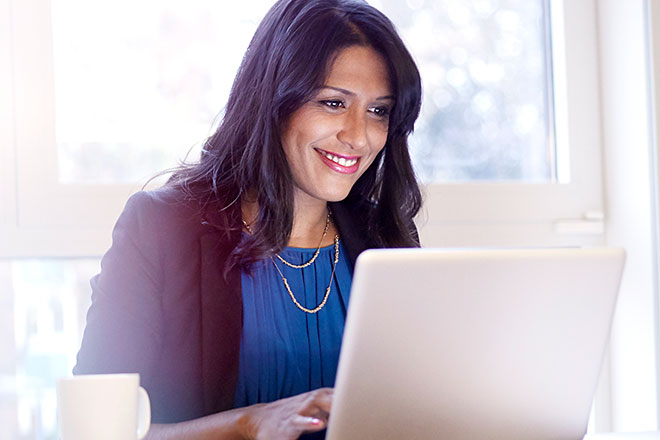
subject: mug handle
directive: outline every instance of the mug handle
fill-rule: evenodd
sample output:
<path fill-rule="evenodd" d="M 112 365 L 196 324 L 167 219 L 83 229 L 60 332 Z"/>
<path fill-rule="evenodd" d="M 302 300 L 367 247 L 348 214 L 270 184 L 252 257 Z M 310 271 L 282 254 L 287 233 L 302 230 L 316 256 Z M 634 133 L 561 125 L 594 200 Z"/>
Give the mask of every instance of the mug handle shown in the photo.
<path fill-rule="evenodd" d="M 148 394 L 144 388 L 140 386 L 138 392 L 138 427 L 137 436 L 138 440 L 142 439 L 145 437 L 149 430 L 151 422 L 151 411 L 150 402 Z"/>

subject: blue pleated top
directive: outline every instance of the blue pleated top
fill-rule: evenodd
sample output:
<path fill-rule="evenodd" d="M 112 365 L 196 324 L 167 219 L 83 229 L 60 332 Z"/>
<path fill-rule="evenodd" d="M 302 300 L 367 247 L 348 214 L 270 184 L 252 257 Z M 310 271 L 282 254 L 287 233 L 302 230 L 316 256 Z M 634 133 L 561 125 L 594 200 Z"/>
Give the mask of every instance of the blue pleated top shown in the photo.
<path fill-rule="evenodd" d="M 340 240 L 339 257 L 327 302 L 317 314 L 309 314 L 296 307 L 271 259 L 255 263 L 251 274 L 242 273 L 243 325 L 240 347 L 238 380 L 235 396 L 235 407 L 268 402 L 291 396 L 322 387 L 333 387 L 335 379 L 351 284 L 351 273 L 349 260 Z M 335 250 L 333 245 L 321 248 L 316 261 L 305 269 L 290 268 L 274 257 L 274 261 L 287 279 L 291 290 L 299 303 L 306 308 L 312 309 L 321 303 L 331 278 Z M 310 260 L 316 250 L 288 247 L 279 254 L 291 264 L 300 265 Z"/>

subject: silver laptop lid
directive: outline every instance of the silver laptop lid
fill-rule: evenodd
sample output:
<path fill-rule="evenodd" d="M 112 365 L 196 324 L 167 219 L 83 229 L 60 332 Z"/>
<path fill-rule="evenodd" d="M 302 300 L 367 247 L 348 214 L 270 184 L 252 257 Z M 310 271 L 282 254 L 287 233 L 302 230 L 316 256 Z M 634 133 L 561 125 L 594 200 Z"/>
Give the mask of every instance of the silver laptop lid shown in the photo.
<path fill-rule="evenodd" d="M 584 435 L 611 322 L 624 260 L 623 249 L 472 250 L 454 251 L 427 249 L 374 250 L 361 254 L 356 265 L 327 438 L 331 440 L 366 439 L 579 439 Z"/>

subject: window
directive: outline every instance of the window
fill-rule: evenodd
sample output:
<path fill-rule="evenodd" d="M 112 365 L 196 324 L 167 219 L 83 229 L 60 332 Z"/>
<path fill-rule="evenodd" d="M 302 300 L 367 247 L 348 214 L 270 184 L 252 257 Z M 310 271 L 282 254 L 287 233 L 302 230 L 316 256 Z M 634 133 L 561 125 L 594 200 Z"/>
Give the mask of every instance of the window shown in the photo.
<path fill-rule="evenodd" d="M 432 164 L 418 168 L 426 183 L 425 208 L 419 222 L 422 240 L 427 246 L 540 245 L 574 245 L 603 243 L 600 135 L 597 76 L 598 72 L 595 9 L 591 1 L 564 2 L 559 0 L 524 2 L 502 0 L 436 1 L 410 0 L 406 2 L 381 1 L 382 8 L 393 17 L 405 17 L 398 24 L 421 68 L 425 87 L 424 116 L 412 141 L 417 163 Z"/>
<path fill-rule="evenodd" d="M 423 110 L 411 142 L 418 176 L 425 182 L 496 181 L 550 182 L 556 181 L 552 89 L 552 75 L 549 0 L 523 2 L 507 0 L 489 1 L 449 1 L 437 2 L 411 1 L 403 2 L 390 0 L 378 2 L 386 13 L 396 21 L 399 29 L 412 51 L 423 74 L 424 94 Z"/>
<path fill-rule="evenodd" d="M 203 1 L 187 4 L 144 2 L 144 8 L 120 1 L 111 8 L 74 0 L 37 0 L 12 4 L 13 74 L 16 177 L 16 221 L 21 230 L 8 235 L 8 254 L 17 255 L 30 242 L 31 254 L 48 255 L 64 243 L 71 254 L 98 254 L 108 247 L 110 229 L 128 195 L 156 171 L 173 165 L 209 134 L 251 33 L 270 3 L 264 0 L 246 7 L 239 3 L 219 13 L 213 2 Z M 591 1 L 565 2 L 521 2 L 476 0 L 472 2 L 411 0 L 374 2 L 395 19 L 421 67 L 427 93 L 424 113 L 413 141 L 420 176 L 430 183 L 426 186 L 426 208 L 419 221 L 423 241 L 429 245 L 522 244 L 567 244 L 596 243 L 602 240 L 599 133 L 595 17 Z M 508 79 L 512 57 L 518 53 L 531 72 L 525 92 L 505 111 L 497 96 L 508 93 L 487 82 L 499 76 Z M 487 41 L 470 24 L 459 26 L 473 20 L 493 28 L 499 37 L 490 42 L 499 58 L 488 57 L 492 47 L 478 49 L 467 44 L 472 40 Z M 549 76 L 547 22 L 552 22 L 554 116 L 545 84 Z M 446 16 L 434 32 L 441 43 L 417 46 L 420 30 Z M 491 148 L 487 139 L 495 133 L 511 146 L 510 154 Z M 443 120 L 460 113 L 458 125 L 481 136 L 467 136 Z M 556 180 L 555 157 L 569 157 L 571 162 Z M 61 241 L 30 239 L 57 228 Z M 498 112 L 513 114 L 514 125 L 500 122 Z M 476 164 L 465 164 L 464 157 L 480 157 Z M 551 148 L 553 132 L 557 132 L 557 149 Z M 419 165 L 434 162 L 442 165 L 430 168 Z"/>
<path fill-rule="evenodd" d="M 90 303 L 89 278 L 100 269 L 98 259 L 32 259 L 28 260 L 0 261 L 0 311 L 3 330 L 0 334 L 0 356 L 3 360 L 0 364 L 0 419 L 13 422 L 3 428 L 8 438 L 55 438 L 57 434 L 55 378 L 69 375 L 75 361 L 75 355 L 80 344 L 87 309 Z"/>
<path fill-rule="evenodd" d="M 191 147 L 197 146 L 210 134 L 213 123 L 227 98 L 234 75 L 256 26 L 272 2 L 266 1 L 236 2 L 219 7 L 216 1 L 200 0 L 188 3 L 120 0 L 112 1 L 57 0 L 52 2 L 55 105 L 55 138 L 58 154 L 58 181 L 62 183 L 107 184 L 142 182 L 157 171 L 176 165 Z"/>

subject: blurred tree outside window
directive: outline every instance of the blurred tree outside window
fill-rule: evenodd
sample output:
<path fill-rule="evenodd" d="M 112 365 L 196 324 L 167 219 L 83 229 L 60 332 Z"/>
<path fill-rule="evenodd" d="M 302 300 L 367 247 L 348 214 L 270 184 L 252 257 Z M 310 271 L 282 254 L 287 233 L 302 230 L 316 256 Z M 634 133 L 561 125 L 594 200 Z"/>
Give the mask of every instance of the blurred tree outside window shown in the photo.
<path fill-rule="evenodd" d="M 58 439 L 55 385 L 56 378 L 70 375 L 81 339 L 87 310 L 91 301 L 89 280 L 99 269 L 99 259 L 26 259 L 0 261 L 0 311 L 3 330 L 0 334 L 0 405 L 0 420 L 5 421 L 3 431 L 7 439 Z"/>
<path fill-rule="evenodd" d="M 53 0 L 56 107 L 56 127 L 60 180 L 65 183 L 140 183 L 158 171 L 174 166 L 192 149 L 189 159 L 194 159 L 201 145 L 217 123 L 242 56 L 257 25 L 273 1 L 230 2 L 219 7 L 214 0 L 197 0 L 189 3 L 118 0 L 112 3 L 84 0 Z M 549 51 L 548 0 L 375 0 L 370 2 L 392 18 L 418 63 L 423 79 L 424 93 L 423 110 L 410 143 L 417 172 L 422 182 L 499 181 L 546 182 L 555 180 L 554 146 Z"/>
<path fill-rule="evenodd" d="M 423 109 L 410 143 L 418 176 L 425 182 L 498 181 L 549 182 L 556 180 L 553 125 L 549 25 L 549 0 L 375 0 L 371 2 L 392 18 L 414 56 L 421 72 L 424 91 Z"/>

